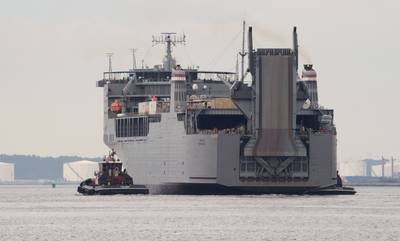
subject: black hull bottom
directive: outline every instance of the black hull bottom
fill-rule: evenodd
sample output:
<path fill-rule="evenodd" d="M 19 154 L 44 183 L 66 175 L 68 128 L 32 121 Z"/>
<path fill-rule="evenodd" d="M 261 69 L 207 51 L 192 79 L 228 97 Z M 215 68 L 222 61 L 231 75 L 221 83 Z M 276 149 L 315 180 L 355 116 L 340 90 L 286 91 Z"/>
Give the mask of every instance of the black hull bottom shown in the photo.
<path fill-rule="evenodd" d="M 354 189 L 349 187 L 338 187 L 332 186 L 323 188 L 313 187 L 229 187 L 217 184 L 196 184 L 178 183 L 180 184 L 173 183 L 175 184 L 152 185 L 148 185 L 150 189 L 150 194 L 193 195 L 252 195 L 275 194 L 298 195 L 352 195 L 356 193 Z"/>
<path fill-rule="evenodd" d="M 94 187 L 90 186 L 78 186 L 77 191 L 82 194 L 85 195 L 119 195 L 117 194 L 123 195 L 144 194 L 149 194 L 149 189 L 144 186 L 140 185 L 132 185 L 134 186 L 124 187 L 104 187 L 98 186 Z"/>

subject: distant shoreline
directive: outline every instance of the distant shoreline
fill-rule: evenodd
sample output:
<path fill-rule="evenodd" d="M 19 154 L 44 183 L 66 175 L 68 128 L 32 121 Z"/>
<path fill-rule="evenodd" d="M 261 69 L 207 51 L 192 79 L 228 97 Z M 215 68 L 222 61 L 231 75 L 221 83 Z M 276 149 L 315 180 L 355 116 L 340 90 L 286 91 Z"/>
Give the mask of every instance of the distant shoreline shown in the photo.
<path fill-rule="evenodd" d="M 380 186 L 384 187 L 391 186 L 396 187 L 400 186 L 400 182 L 396 182 L 394 183 L 344 183 L 345 186 L 375 186 L 379 187 Z"/>
<path fill-rule="evenodd" d="M 54 184 L 57 185 L 77 185 L 81 183 L 79 182 L 54 182 L 48 181 L 44 182 L 36 181 L 18 182 L 18 181 L 16 182 L 0 182 L 0 186 L 16 186 L 31 185 L 46 186 L 50 186 Z"/>
<path fill-rule="evenodd" d="M 43 181 L 37 180 L 39 181 L 33 180 L 18 180 L 14 182 L 0 182 L 0 186 L 22 186 L 26 185 L 45 186 L 51 186 L 52 184 L 64 186 L 75 185 L 79 185 L 80 182 L 61 182 L 46 180 L 47 181 Z M 345 186 L 356 186 L 375 187 L 398 187 L 400 186 L 400 182 L 395 182 L 397 183 L 344 183 Z"/>

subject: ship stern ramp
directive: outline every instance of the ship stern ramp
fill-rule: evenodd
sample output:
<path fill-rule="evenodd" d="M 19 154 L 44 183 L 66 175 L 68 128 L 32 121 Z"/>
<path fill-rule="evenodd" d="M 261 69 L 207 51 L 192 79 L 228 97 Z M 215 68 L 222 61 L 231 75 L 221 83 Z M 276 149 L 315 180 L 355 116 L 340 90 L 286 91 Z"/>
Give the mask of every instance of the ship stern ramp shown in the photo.
<path fill-rule="evenodd" d="M 297 82 L 296 53 L 290 49 L 258 49 L 255 53 L 255 72 L 253 78 L 252 88 L 255 95 L 251 98 L 253 117 L 250 121 L 254 127 L 248 140 L 243 148 L 243 153 L 239 158 L 239 182 L 237 188 L 254 193 L 302 193 L 308 190 L 321 187 L 334 185 L 336 181 L 336 133 L 330 132 L 309 132 L 307 138 L 303 138 L 296 129 L 297 103 Z M 229 185 L 228 178 L 223 178 L 225 185 L 235 186 L 234 179 Z M 233 90 L 233 100 L 236 104 L 237 99 Z"/>

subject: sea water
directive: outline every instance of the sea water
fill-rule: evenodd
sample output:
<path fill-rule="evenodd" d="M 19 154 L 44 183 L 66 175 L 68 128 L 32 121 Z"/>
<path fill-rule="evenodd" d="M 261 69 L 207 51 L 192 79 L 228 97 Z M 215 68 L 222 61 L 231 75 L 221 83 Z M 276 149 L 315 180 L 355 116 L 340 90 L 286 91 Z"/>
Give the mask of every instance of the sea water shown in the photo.
<path fill-rule="evenodd" d="M 272 240 L 302 240 L 306 241 L 329 240 L 354 240 L 361 241 L 374 240 L 400 240 L 400 187 L 357 187 L 358 194 L 347 196 L 308 196 L 282 195 L 206 196 L 176 195 L 84 196 L 77 194 L 75 186 L 58 186 L 54 188 L 44 185 L 23 186 L 17 185 L 0 185 L 0 240 L 119 240 Z"/>

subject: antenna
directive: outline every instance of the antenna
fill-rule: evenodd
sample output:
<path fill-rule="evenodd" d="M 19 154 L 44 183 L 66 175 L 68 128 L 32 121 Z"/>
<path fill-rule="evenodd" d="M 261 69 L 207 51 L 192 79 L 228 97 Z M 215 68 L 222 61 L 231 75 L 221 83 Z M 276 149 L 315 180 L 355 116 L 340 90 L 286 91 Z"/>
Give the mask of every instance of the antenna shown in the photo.
<path fill-rule="evenodd" d="M 186 42 L 186 37 L 184 34 L 180 36 L 177 36 L 176 33 L 172 32 L 165 32 L 163 33 L 162 33 L 158 36 L 152 36 L 153 40 L 152 39 L 153 46 L 155 46 L 159 44 L 166 44 L 166 54 L 163 62 L 164 66 L 164 68 L 168 70 L 172 70 L 174 60 L 172 56 L 172 45 L 174 46 L 177 44 L 185 44 Z"/>
<path fill-rule="evenodd" d="M 107 58 L 108 56 L 109 68 L 109 72 L 112 72 L 112 59 L 113 53 L 106 53 Z"/>
<path fill-rule="evenodd" d="M 238 81 L 239 79 L 239 57 L 238 59 L 239 55 L 239 54 L 236 55 L 236 59 L 235 74 L 236 72 L 235 77 L 235 81 Z"/>
<path fill-rule="evenodd" d="M 242 48 L 241 52 L 239 52 L 240 57 L 241 55 L 241 81 L 245 80 L 244 79 L 244 59 L 247 54 L 247 52 L 245 52 L 245 27 L 246 25 L 244 20 L 243 22 L 243 29 L 242 44 Z"/>
<path fill-rule="evenodd" d="M 248 30 L 248 60 L 249 72 L 251 73 L 253 80 L 255 79 L 255 72 L 254 57 L 253 44 L 252 31 L 252 27 L 250 26 Z M 254 83 L 254 81 L 252 82 Z"/>
<path fill-rule="evenodd" d="M 136 69 L 136 60 L 135 53 L 137 49 L 133 48 L 130 49 L 130 50 L 132 53 L 132 70 Z"/>
<path fill-rule="evenodd" d="M 166 44 L 170 43 L 174 45 L 174 46 L 177 44 L 185 44 L 186 40 L 186 38 L 185 34 L 178 36 L 177 37 L 177 33 L 173 32 L 164 32 L 157 36 L 152 35 L 153 40 L 152 41 L 154 46 L 158 44 Z"/>
<path fill-rule="evenodd" d="M 295 25 L 293 28 L 293 50 L 295 54 L 295 61 L 296 73 L 298 70 L 298 45 L 297 32 L 297 28 Z"/>

